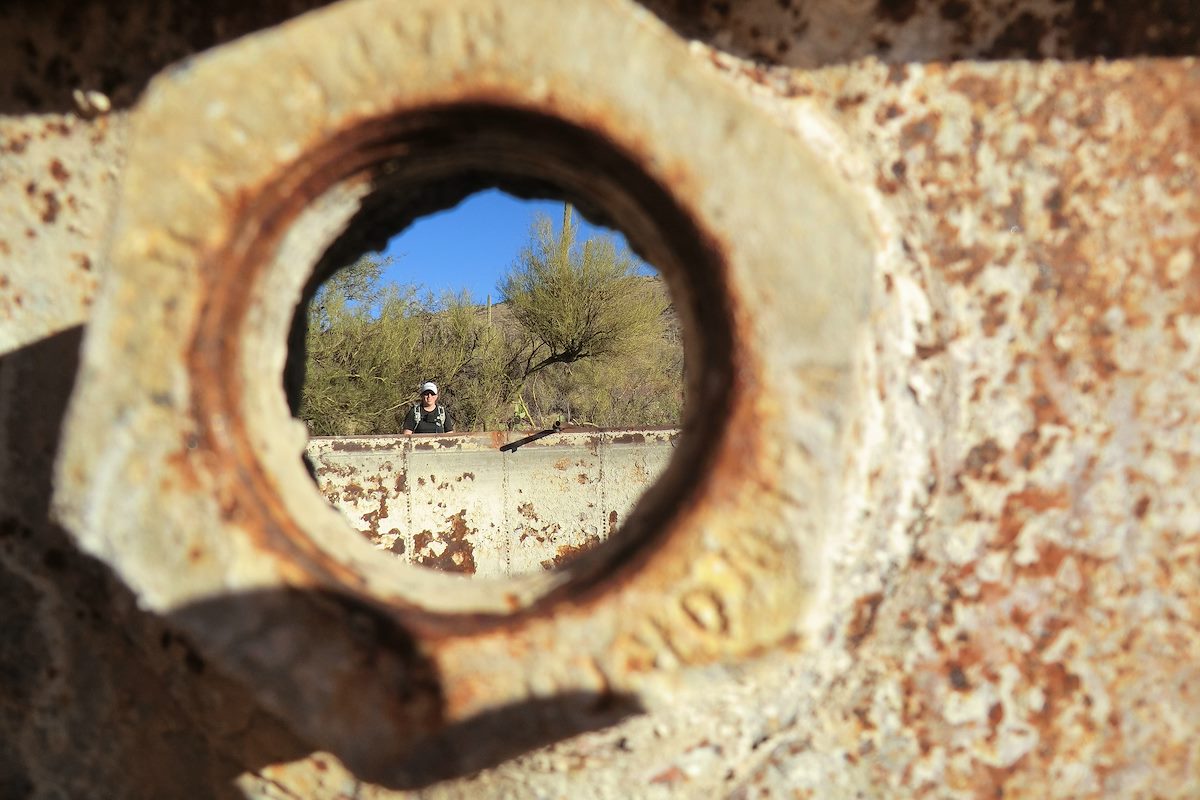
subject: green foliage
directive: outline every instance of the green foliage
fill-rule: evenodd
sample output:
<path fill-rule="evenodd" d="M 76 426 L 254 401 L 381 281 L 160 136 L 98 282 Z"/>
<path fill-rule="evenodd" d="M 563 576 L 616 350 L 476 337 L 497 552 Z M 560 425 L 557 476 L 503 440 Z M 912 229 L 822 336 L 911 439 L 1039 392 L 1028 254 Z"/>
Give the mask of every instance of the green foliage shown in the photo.
<path fill-rule="evenodd" d="M 397 412 L 414 392 L 397 392 L 398 385 L 411 386 L 408 376 L 413 372 L 420 327 L 410 311 L 417 303 L 413 290 L 381 286 L 382 263 L 366 257 L 336 274 L 319 289 L 308 309 L 306 342 L 307 360 L 305 380 L 299 413 L 316 435 L 350 435 L 374 433 L 394 429 Z"/>
<path fill-rule="evenodd" d="M 550 220 L 542 215 L 535 220 L 532 241 L 499 285 L 510 311 L 527 336 L 526 362 L 513 377 L 522 379 L 553 364 L 568 364 L 587 358 L 611 359 L 627 355 L 652 331 L 668 304 L 642 289 L 643 282 L 636 273 L 636 262 L 628 252 L 618 252 L 610 238 L 598 238 L 576 244 L 571 206 L 566 205 L 561 232 L 556 236 Z"/>
<path fill-rule="evenodd" d="M 492 430 L 521 425 L 547 426 L 557 419 L 606 427 L 678 424 L 682 403 L 682 349 L 662 281 L 637 275 L 635 260 L 603 237 L 576 244 L 570 206 L 565 207 L 563 229 L 557 236 L 548 218 L 538 218 L 532 227 L 531 242 L 499 284 L 506 302 L 493 307 L 475 306 L 465 294 L 436 297 L 410 286 L 385 285 L 382 280 L 383 261 L 366 257 L 337 273 L 319 289 L 308 310 L 306 377 L 298 413 L 315 435 L 358 435 L 398 433 L 422 381 L 435 380 L 457 430 Z"/>

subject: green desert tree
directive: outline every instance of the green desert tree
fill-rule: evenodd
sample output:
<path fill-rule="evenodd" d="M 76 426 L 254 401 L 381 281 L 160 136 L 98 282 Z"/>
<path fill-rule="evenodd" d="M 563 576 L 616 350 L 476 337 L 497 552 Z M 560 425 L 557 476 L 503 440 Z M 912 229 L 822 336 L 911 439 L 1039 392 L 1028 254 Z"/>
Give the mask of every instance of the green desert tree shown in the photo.
<path fill-rule="evenodd" d="M 339 271 L 318 290 L 307 308 L 305 375 L 298 415 L 315 435 L 367 435 L 399 433 L 409 407 L 417 401 L 419 384 L 431 378 L 446 388 L 442 399 L 452 407 L 456 428 L 467 429 L 500 420 L 497 381 L 505 351 L 467 295 L 446 293 L 438 297 L 413 287 L 384 283 L 380 260 L 368 256 Z"/>
<path fill-rule="evenodd" d="M 458 429 L 496 429 L 522 423 L 547 424 L 550 418 L 582 419 L 601 425 L 673 424 L 677 418 L 682 353 L 665 335 L 669 302 L 660 280 L 637 274 L 637 260 L 604 237 L 577 242 L 571 207 L 565 205 L 562 229 L 556 233 L 548 217 L 536 218 L 529 243 L 498 285 L 506 301 L 495 308 L 475 306 L 468 295 L 420 293 L 415 287 L 385 284 L 382 261 L 367 256 L 338 272 L 318 290 L 307 310 L 305 377 L 298 412 L 316 435 L 363 435 L 397 433 L 422 381 L 437 381 Z"/>
<path fill-rule="evenodd" d="M 503 397 L 507 401 L 517 400 L 531 377 L 555 365 L 568 365 L 586 360 L 617 362 L 658 339 L 668 304 L 665 294 L 646 290 L 646 278 L 637 273 L 638 263 L 627 250 L 618 250 L 610 237 L 596 237 L 577 243 L 572 206 L 564 205 L 562 228 L 556 233 L 549 218 L 539 215 L 532 226 L 531 241 L 498 285 L 515 326 L 508 339 L 504 373 Z"/>
<path fill-rule="evenodd" d="M 411 382 L 415 359 L 413 355 L 420 335 L 420 318 L 412 312 L 419 304 L 414 289 L 382 283 L 382 261 L 366 256 L 335 274 L 319 288 L 309 305 L 306 338 L 306 372 L 299 413 L 316 435 L 354 435 L 394 431 L 396 412 L 402 403 L 395 390 L 400 381 Z"/>

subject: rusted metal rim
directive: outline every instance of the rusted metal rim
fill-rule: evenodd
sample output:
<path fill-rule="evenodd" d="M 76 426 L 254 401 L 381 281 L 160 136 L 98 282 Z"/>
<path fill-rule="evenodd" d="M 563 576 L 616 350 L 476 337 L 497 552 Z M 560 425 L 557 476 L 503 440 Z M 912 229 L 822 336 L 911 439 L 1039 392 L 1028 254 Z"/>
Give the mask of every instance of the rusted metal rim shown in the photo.
<path fill-rule="evenodd" d="M 549 20 L 541 6 L 494 0 L 360 0 L 335 6 L 210 53 L 156 80 L 133 114 L 133 140 L 102 287 L 91 319 L 58 465 L 56 508 L 81 547 L 110 564 L 146 607 L 170 617 L 214 663 L 251 685 L 259 699 L 316 743 L 373 774 L 397 762 L 414 738 L 507 709 L 561 698 L 618 696 L 648 690 L 652 671 L 743 657 L 811 636 L 822 590 L 827 498 L 836 491 L 852 354 L 866 312 L 874 233 L 853 189 L 804 141 L 787 133 L 702 68 L 667 30 L 618 2 L 579 0 Z M 408 567 L 369 547 L 320 497 L 299 462 L 305 436 L 288 414 L 281 384 L 290 321 L 316 257 L 289 262 L 292 236 L 331 207 L 345 212 L 373 188 L 399 196 L 408 188 L 473 182 L 550 186 L 602 209 L 667 276 L 685 325 L 690 365 L 685 444 L 614 542 L 550 587 L 534 580 L 493 585 Z"/>
<path fill-rule="evenodd" d="M 514 615 L 549 612 L 556 602 L 601 594 L 643 563 L 643 550 L 673 530 L 672 518 L 703 495 L 712 464 L 722 461 L 728 481 L 731 455 L 719 456 L 730 432 L 723 428 L 707 435 L 699 429 L 706 408 L 736 409 L 742 400 L 733 347 L 732 308 L 736 295 L 727 282 L 720 247 L 634 157 L 593 131 L 536 111 L 466 100 L 454 106 L 409 110 L 394 117 L 366 121 L 339 133 L 282 170 L 279 178 L 242 201 L 235 227 L 222 245 L 206 253 L 200 269 L 206 303 L 186 358 L 193 381 L 193 407 L 202 447 L 214 458 L 208 467 L 228 476 L 224 507 L 236 510 L 238 524 L 253 534 L 257 546 L 292 564 L 317 581 L 390 608 L 407 629 L 462 634 L 509 620 Z M 536 579 L 522 592 L 519 579 L 489 588 L 510 598 L 531 597 L 531 603 L 514 603 L 511 612 L 438 613 L 435 596 L 423 598 L 365 592 L 361 575 L 315 544 L 311 533 L 285 505 L 281 484 L 296 483 L 277 476 L 290 465 L 265 463 L 249 434 L 243 375 L 243 343 L 264 333 L 248 329 L 247 315 L 257 295 L 250 289 L 272 265 L 281 236 L 303 208 L 334 186 L 364 179 L 401 203 L 413 204 L 431 185 L 472 187 L 534 184 L 606 212 L 664 272 L 679 303 L 693 369 L 685 425 L 693 430 L 683 438 L 662 486 L 593 557 L 578 560 L 550 593 L 537 593 L 548 582 Z M 741 432 L 737 460 L 753 459 L 754 432 Z M 449 591 L 464 588 L 450 576 L 428 575 L 431 582 L 445 577 Z"/>

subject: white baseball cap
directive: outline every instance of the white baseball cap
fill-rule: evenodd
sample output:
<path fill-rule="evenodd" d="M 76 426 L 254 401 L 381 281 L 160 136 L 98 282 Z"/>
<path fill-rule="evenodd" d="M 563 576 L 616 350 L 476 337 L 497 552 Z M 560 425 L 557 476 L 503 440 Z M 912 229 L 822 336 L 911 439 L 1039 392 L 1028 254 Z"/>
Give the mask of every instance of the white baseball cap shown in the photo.
<path fill-rule="evenodd" d="M 432 391 L 435 395 L 438 393 L 438 389 L 435 383 L 431 382 L 427 382 L 422 385 L 420 392 L 423 393 L 426 391 Z"/>

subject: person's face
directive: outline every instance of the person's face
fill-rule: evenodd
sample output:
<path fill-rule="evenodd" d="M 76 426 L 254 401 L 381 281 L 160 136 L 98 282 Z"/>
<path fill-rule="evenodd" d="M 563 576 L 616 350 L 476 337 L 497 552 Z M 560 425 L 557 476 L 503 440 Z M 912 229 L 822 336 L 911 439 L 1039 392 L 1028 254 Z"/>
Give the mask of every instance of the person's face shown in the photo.
<path fill-rule="evenodd" d="M 423 404 L 426 409 L 432 408 L 436 403 L 437 394 L 429 389 L 422 392 L 422 398 Z"/>

